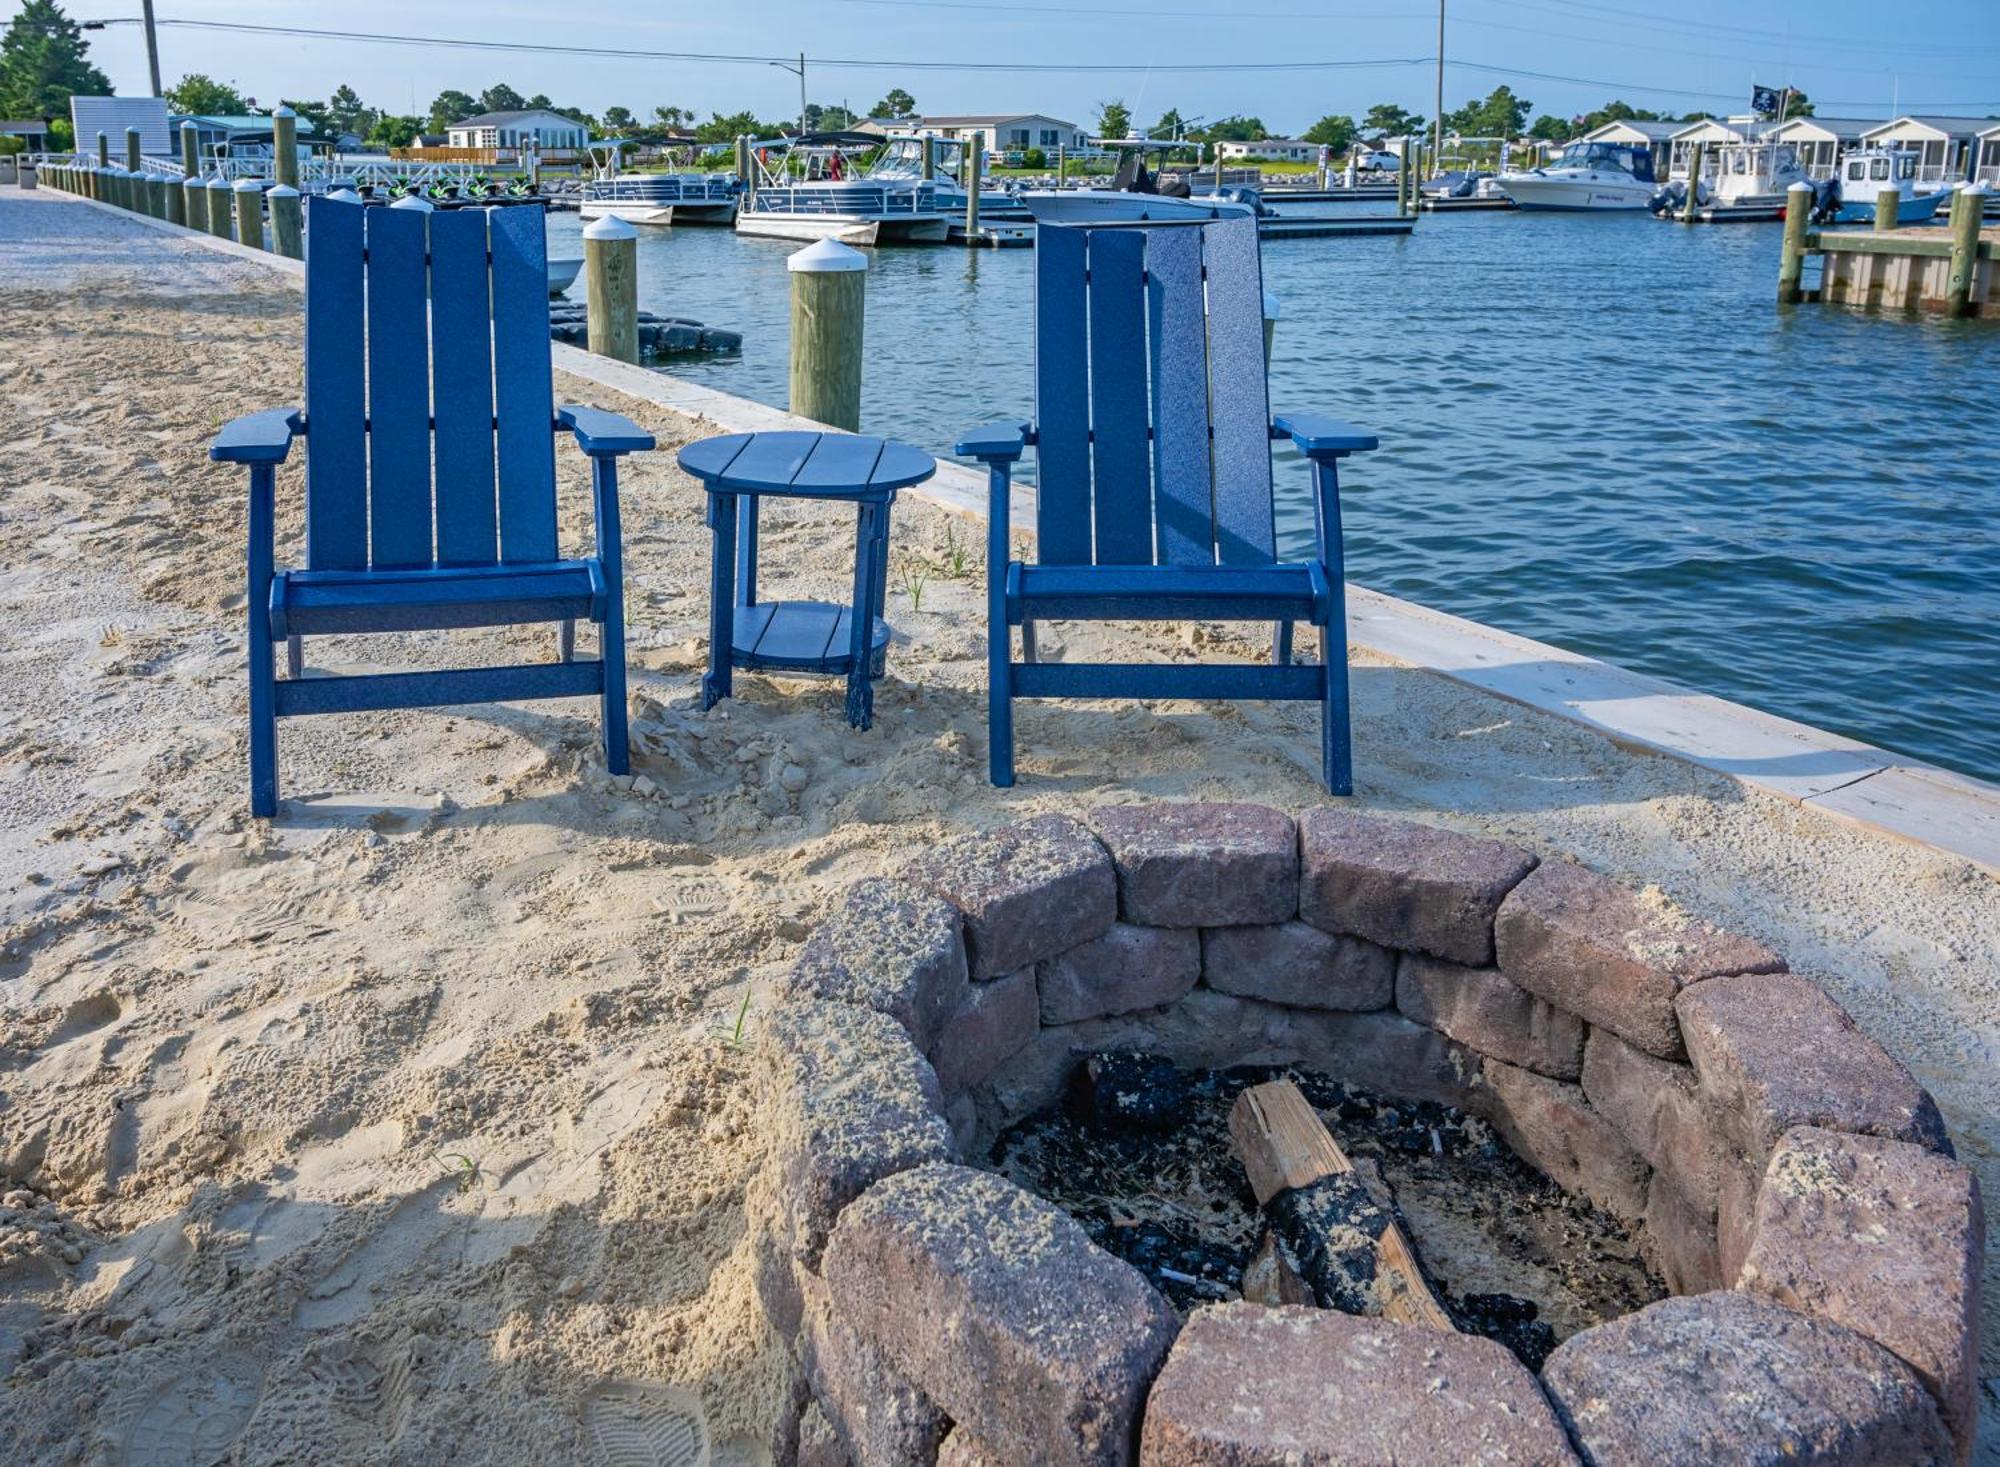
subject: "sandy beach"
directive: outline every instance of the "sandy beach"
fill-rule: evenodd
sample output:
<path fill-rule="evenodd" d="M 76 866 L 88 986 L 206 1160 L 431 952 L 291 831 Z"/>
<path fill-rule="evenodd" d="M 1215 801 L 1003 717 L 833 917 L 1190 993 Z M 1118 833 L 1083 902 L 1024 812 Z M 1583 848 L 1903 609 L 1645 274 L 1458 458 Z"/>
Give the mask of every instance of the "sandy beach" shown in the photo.
<path fill-rule="evenodd" d="M 1017 788 L 986 782 L 983 526 L 909 495 L 895 509 L 888 616 L 897 631 L 870 732 L 847 727 L 838 682 L 738 674 L 735 700 L 700 713 L 710 550 L 699 491 L 674 468 L 673 449 L 713 429 L 558 375 L 557 394 L 632 415 L 660 437 L 624 474 L 634 777 L 608 777 L 588 701 L 336 716 L 281 725 L 282 818 L 247 814 L 242 472 L 207 462 L 206 442 L 229 417 L 300 399 L 299 290 L 266 271 L 67 198 L 0 194 L 0 1304 L 0 1460 L 11 1462 L 674 1462 L 673 1423 L 699 1410 L 724 1465 L 780 1454 L 793 1368 L 751 1298 L 742 1195 L 762 1153 L 751 1058 L 768 989 L 839 891 L 951 833 L 1114 801 L 1231 798 L 1299 810 L 1320 803 L 1314 711 L 1274 704 L 1021 704 Z M 2000 883 L 1963 861 L 1880 836 L 1414 669 L 1364 657 L 1354 673 L 1358 802 L 1569 855 L 1769 944 L 1825 986 L 1931 1090 L 2000 1217 Z M 352 670 L 553 658 L 551 628 L 308 642 L 308 666 Z M 852 565 L 849 517 L 781 503 L 765 516 L 766 583 L 838 601 Z M 1044 653 L 1079 656 L 1109 638 L 1162 659 L 1261 654 L 1222 628 L 1052 628 Z M 2000 1461 L 2000 1246 L 1988 1241 L 1983 1462 Z M 585 461 L 559 449 L 565 543 L 589 535 Z M 280 474 L 280 561 L 297 546 L 301 474 Z"/>

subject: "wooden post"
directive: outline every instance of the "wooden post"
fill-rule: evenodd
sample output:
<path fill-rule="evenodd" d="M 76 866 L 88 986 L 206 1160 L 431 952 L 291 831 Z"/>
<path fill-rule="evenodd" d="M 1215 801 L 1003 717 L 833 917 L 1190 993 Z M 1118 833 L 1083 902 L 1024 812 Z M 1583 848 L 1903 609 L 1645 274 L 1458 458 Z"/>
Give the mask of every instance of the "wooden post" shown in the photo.
<path fill-rule="evenodd" d="M 1694 223 L 1698 206 L 1698 197 L 1705 152 L 1705 142 L 1696 140 L 1690 150 L 1690 161 L 1686 192 L 1682 207 L 1681 220 L 1685 223 Z"/>
<path fill-rule="evenodd" d="M 1974 312 L 1971 296 L 1976 272 L 1985 200 L 1985 190 L 1975 183 L 1960 186 L 1953 194 L 1950 217 L 1951 254 L 1946 297 L 1946 313 L 1953 318 L 1969 318 Z"/>
<path fill-rule="evenodd" d="M 179 132 L 181 159 L 185 177 L 197 177 L 200 172 L 197 127 L 192 121 L 184 121 L 181 125 Z"/>
<path fill-rule="evenodd" d="M 756 191 L 755 167 L 748 134 L 738 136 L 735 146 L 736 154 L 736 172 L 742 184 L 745 202 L 754 202 Z"/>
<path fill-rule="evenodd" d="M 291 185 L 280 183 L 268 191 L 273 247 L 275 252 L 292 259 L 303 259 L 302 202 L 299 190 Z"/>
<path fill-rule="evenodd" d="M 97 134 L 97 149 L 98 159 L 89 196 L 100 201 L 112 202 L 111 194 L 108 133 L 101 130 Z"/>
<path fill-rule="evenodd" d="M 1801 285 L 1806 247 L 1806 238 L 1813 195 L 1812 185 L 1803 181 L 1794 183 L 1787 191 L 1778 296 L 1780 304 L 1796 304 L 1803 298 Z"/>
<path fill-rule="evenodd" d="M 792 278 L 790 365 L 790 410 L 797 415 L 849 431 L 859 430 L 867 257 L 859 251 L 830 240 L 822 240 L 788 257 L 788 269 Z"/>
<path fill-rule="evenodd" d="M 261 249 L 265 247 L 264 224 L 262 208 L 263 185 L 260 179 L 244 178 L 237 181 L 233 189 L 235 216 L 235 238 L 239 244 Z"/>
<path fill-rule="evenodd" d="M 637 324 L 637 227 L 622 219 L 608 215 L 595 221 L 583 230 L 587 300 L 587 346 L 591 352 L 635 364 L 640 358 Z"/>
<path fill-rule="evenodd" d="M 190 174 L 182 183 L 181 190 L 183 197 L 183 222 L 191 229 L 206 231 L 208 227 L 207 213 L 208 193 L 206 182 L 197 175 Z"/>
<path fill-rule="evenodd" d="M 232 195 L 228 181 L 219 174 L 206 183 L 207 196 L 206 217 L 208 231 L 217 238 L 228 239 L 233 238 L 231 225 L 232 205 Z"/>
<path fill-rule="evenodd" d="M 171 180 L 165 175 L 149 172 L 146 176 L 147 212 L 153 217 L 163 220 L 170 220 L 172 216 L 172 201 L 178 198 L 178 189 L 171 186 Z"/>
<path fill-rule="evenodd" d="M 968 247 L 979 244 L 980 220 L 980 187 L 983 170 L 984 134 L 975 130 L 966 141 L 964 148 L 964 162 L 966 198 L 965 227 Z"/>
<path fill-rule="evenodd" d="M 1875 232 L 1893 232 L 1899 225 L 1900 193 L 1893 187 L 1879 190 L 1877 195 L 1874 228 Z"/>
<path fill-rule="evenodd" d="M 1408 211 L 1406 202 L 1407 182 L 1409 171 L 1409 149 L 1406 141 L 1399 163 L 1397 174 L 1396 212 L 1398 217 L 1405 217 Z"/>
<path fill-rule="evenodd" d="M 936 160 L 935 139 L 925 136 L 921 141 L 921 155 L 920 172 L 922 179 L 927 181 L 936 179 Z"/>
<path fill-rule="evenodd" d="M 163 217 L 176 225 L 186 225 L 185 192 L 180 179 L 162 175 L 160 182 L 162 190 Z"/>
<path fill-rule="evenodd" d="M 142 130 L 135 126 L 126 128 L 125 169 L 127 176 L 124 206 L 135 212 L 148 212 L 143 172 Z"/>
<path fill-rule="evenodd" d="M 1058 144 L 1056 151 L 1056 183 L 1058 188 L 1062 187 L 1066 179 L 1066 150 L 1064 145 Z"/>
<path fill-rule="evenodd" d="M 297 120 L 295 111 L 289 106 L 281 105 L 272 113 L 273 127 L 273 175 L 277 185 L 288 187 L 296 193 L 300 185 L 300 174 L 297 150 Z"/>

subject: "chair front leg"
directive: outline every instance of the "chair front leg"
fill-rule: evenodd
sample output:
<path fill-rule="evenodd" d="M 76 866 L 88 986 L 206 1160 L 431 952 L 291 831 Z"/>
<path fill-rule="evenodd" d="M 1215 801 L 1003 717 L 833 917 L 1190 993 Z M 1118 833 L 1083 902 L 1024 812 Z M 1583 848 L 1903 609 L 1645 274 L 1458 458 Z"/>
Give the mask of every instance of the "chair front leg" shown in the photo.
<path fill-rule="evenodd" d="M 625 775 L 630 769 L 623 611 L 622 536 L 617 489 L 617 462 L 614 455 L 592 455 L 598 555 L 607 586 L 607 599 L 600 633 L 602 674 L 601 712 L 607 769 L 614 775 Z"/>
<path fill-rule="evenodd" d="M 988 596 L 989 606 L 989 776 L 995 787 L 1010 787 L 1015 783 L 1013 723 L 1011 705 L 1011 641 L 1006 601 L 1006 587 L 1010 555 L 1010 462 L 1003 460 L 989 460 Z M 1024 645 L 1032 650 L 1032 628 L 1023 624 Z"/>
<path fill-rule="evenodd" d="M 707 497 L 707 518 L 712 535 L 711 592 L 711 624 L 708 673 L 703 678 L 701 705 L 704 712 L 733 693 L 734 576 L 737 517 L 736 495 L 711 489 Z"/>
<path fill-rule="evenodd" d="M 1331 795 L 1346 796 L 1353 794 L 1351 713 L 1345 597 L 1343 537 L 1336 457 L 1314 458 L 1315 516 L 1320 555 L 1329 590 L 1326 619 L 1320 630 L 1320 649 L 1323 674 L 1322 703 L 1322 737 L 1323 775 Z"/>
<path fill-rule="evenodd" d="M 270 601 L 273 578 L 275 467 L 266 463 L 251 466 L 247 566 L 247 647 L 249 682 L 250 793 L 253 816 L 275 818 L 278 802 L 274 651 L 271 632 Z"/>

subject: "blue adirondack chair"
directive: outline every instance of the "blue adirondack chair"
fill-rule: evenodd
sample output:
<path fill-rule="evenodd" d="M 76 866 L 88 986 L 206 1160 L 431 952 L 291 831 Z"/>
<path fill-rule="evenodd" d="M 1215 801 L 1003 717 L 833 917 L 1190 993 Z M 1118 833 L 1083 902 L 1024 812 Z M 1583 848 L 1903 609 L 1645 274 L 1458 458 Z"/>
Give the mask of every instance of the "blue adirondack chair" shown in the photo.
<path fill-rule="evenodd" d="M 543 211 L 523 206 L 430 213 L 315 197 L 307 201 L 305 411 L 282 407 L 237 419 L 214 439 L 210 458 L 250 467 L 248 595 L 252 810 L 268 818 L 278 809 L 276 719 L 295 715 L 581 695 L 600 696 L 607 765 L 615 774 L 628 771 L 617 459 L 654 446 L 654 438 L 621 416 L 583 406 L 553 407 Z M 423 630 L 559 622 L 558 661 L 501 667 L 305 678 L 300 645 L 306 635 Z M 569 430 L 592 464 L 597 546 L 593 555 L 564 559 L 558 549 L 554 437 Z M 274 573 L 275 477 L 295 436 L 306 443 L 305 566 Z M 583 618 L 601 627 L 598 660 L 574 658 L 574 623 Z M 288 677 L 275 678 L 272 647 L 287 643 Z"/>
<path fill-rule="evenodd" d="M 1041 227 L 1037 242 L 1035 314 L 1035 424 L 995 423 L 964 435 L 956 451 L 989 467 L 989 673 L 990 773 L 996 786 L 1014 783 L 1012 699 L 1025 697 L 1290 699 L 1322 702 L 1322 772 L 1332 794 L 1353 792 L 1338 461 L 1377 446 L 1377 438 L 1331 418 L 1268 414 L 1256 221 L 1245 218 L 1196 225 Z M 1044 663 L 1035 660 L 1035 623 L 1054 619 L 1270 621 L 1276 626 L 1273 665 Z M 1312 463 L 1318 555 L 1306 563 L 1276 559 L 1270 443 L 1289 437 Z M 1029 444 L 1037 454 L 1037 563 L 1009 560 L 1010 469 Z M 1291 640 L 1297 621 L 1320 628 L 1318 665 L 1293 665 Z M 1013 661 L 1011 627 L 1021 627 L 1024 661 Z"/>

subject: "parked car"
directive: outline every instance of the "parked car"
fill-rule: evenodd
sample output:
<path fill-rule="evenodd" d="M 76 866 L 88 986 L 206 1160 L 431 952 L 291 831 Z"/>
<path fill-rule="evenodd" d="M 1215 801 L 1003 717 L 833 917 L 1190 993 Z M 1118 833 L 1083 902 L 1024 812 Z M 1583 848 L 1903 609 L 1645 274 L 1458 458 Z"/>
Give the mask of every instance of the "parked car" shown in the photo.
<path fill-rule="evenodd" d="M 1397 154 L 1385 151 L 1369 150 L 1364 149 L 1357 154 L 1357 169 L 1362 172 L 1395 172 L 1401 169 L 1401 159 Z"/>

